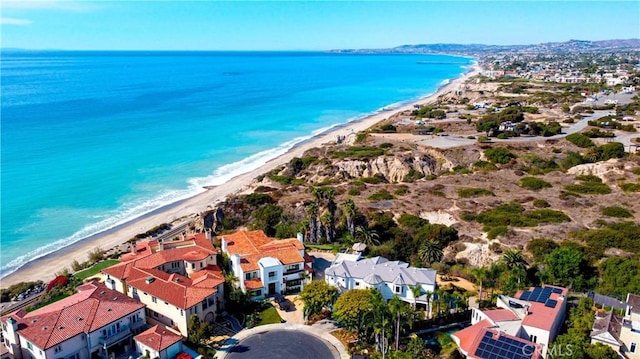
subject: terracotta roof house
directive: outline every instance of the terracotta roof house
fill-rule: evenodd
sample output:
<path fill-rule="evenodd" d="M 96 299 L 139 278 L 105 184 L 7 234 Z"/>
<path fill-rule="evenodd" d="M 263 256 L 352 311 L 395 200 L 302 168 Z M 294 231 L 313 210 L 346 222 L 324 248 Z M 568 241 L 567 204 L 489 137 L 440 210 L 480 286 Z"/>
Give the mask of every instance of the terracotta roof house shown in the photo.
<path fill-rule="evenodd" d="M 155 325 L 149 329 L 135 336 L 133 339 L 135 343 L 137 353 L 143 356 L 145 355 L 150 358 L 165 359 L 172 359 L 177 357 L 185 348 L 182 343 L 183 337 L 180 333 L 172 330 L 162 325 Z"/>
<path fill-rule="evenodd" d="M 384 257 L 363 258 L 360 253 L 351 254 L 345 253 L 339 253 L 330 266 L 325 271 L 325 280 L 328 284 L 338 287 L 340 292 L 352 289 L 359 289 L 376 288 L 385 300 L 389 300 L 396 294 L 402 301 L 418 305 L 423 305 L 429 314 L 432 310 L 428 307 L 431 302 L 429 297 L 436 289 L 436 271 L 431 269 L 412 267 L 407 263 L 399 261 L 390 261 Z M 420 293 L 416 299 L 412 288 L 420 287 Z"/>
<path fill-rule="evenodd" d="M 147 318 L 152 323 L 165 325 L 179 330 L 182 335 L 187 336 L 190 315 L 197 315 L 201 321 L 213 321 L 218 311 L 223 309 L 223 289 L 224 277 L 216 261 L 217 252 L 207 232 L 184 236 L 181 240 L 161 242 L 155 240 L 139 242 L 132 246 L 131 252 L 123 255 L 119 264 L 106 268 L 102 271 L 107 286 L 138 300 L 147 306 Z"/>
<path fill-rule="evenodd" d="M 452 338 L 456 343 L 462 353 L 469 358 L 521 358 L 533 359 L 546 357 L 548 348 L 557 335 L 564 321 L 566 310 L 566 297 L 569 289 L 546 285 L 542 287 L 533 287 L 528 290 L 518 291 L 514 297 L 499 295 L 497 301 L 497 308 L 486 310 L 472 308 L 471 326 L 452 334 Z M 513 353 L 505 354 L 500 351 L 501 346 L 511 348 Z M 482 348 L 492 348 L 487 350 Z"/>
<path fill-rule="evenodd" d="M 222 251 L 227 254 L 230 260 L 230 268 L 239 280 L 238 285 L 245 293 L 249 292 L 253 301 L 278 293 L 296 292 L 302 290 L 304 284 L 309 282 L 313 273 L 311 257 L 305 252 L 302 234 L 298 234 L 298 238 L 282 239 L 268 238 L 263 231 L 249 231 L 244 230 L 228 235 L 220 236 Z"/>
<path fill-rule="evenodd" d="M 640 359 L 640 295 L 633 294 L 629 293 L 626 299 L 624 316 L 619 316 L 613 311 L 601 313 L 596 313 L 596 318 L 593 325 L 591 335 L 591 343 L 601 343 L 609 346 L 617 352 L 620 356 L 631 359 Z"/>
<path fill-rule="evenodd" d="M 94 281 L 78 286 L 78 293 L 28 313 L 22 310 L 10 314 L 2 318 L 4 345 L 15 358 L 21 359 L 44 358 L 87 359 L 96 354 L 105 355 L 113 346 L 131 345 L 132 336 L 145 328 L 145 305 L 116 291 L 107 288 L 104 284 Z"/>

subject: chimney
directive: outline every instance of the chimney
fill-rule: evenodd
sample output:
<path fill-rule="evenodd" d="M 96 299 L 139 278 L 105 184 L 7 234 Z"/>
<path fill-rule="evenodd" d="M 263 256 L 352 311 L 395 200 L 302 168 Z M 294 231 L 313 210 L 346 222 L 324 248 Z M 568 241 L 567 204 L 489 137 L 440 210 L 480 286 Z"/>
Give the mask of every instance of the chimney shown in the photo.
<path fill-rule="evenodd" d="M 137 243 L 135 240 L 133 243 L 132 241 L 130 245 L 131 247 L 131 254 L 136 255 L 137 253 Z"/>
<path fill-rule="evenodd" d="M 162 239 L 159 239 L 158 241 L 159 251 L 163 251 L 164 249 L 164 244 Z"/>
<path fill-rule="evenodd" d="M 223 253 L 227 253 L 227 242 L 225 238 L 223 236 L 221 239 L 221 249 Z"/>
<path fill-rule="evenodd" d="M 297 238 L 300 243 L 303 244 L 304 244 L 304 237 L 303 233 L 299 232 L 297 234 Z"/>
<path fill-rule="evenodd" d="M 205 229 L 205 233 L 206 239 L 211 241 L 212 239 L 211 230 L 209 229 Z"/>

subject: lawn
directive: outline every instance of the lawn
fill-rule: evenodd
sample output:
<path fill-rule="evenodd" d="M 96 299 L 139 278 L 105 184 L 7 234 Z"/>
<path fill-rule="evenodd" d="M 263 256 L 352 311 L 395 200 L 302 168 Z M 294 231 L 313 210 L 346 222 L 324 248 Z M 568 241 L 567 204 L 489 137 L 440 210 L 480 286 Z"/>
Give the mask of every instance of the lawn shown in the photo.
<path fill-rule="evenodd" d="M 282 319 L 275 308 L 271 306 L 260 313 L 260 317 L 261 319 L 259 325 L 274 324 L 278 324 L 282 322 Z"/>
<path fill-rule="evenodd" d="M 79 278 L 77 279 L 83 280 L 99 273 L 103 269 L 111 266 L 116 264 L 120 262 L 119 260 L 109 259 L 110 260 L 105 260 L 95 264 L 91 267 L 87 269 L 81 271 L 74 274 L 74 277 Z"/>

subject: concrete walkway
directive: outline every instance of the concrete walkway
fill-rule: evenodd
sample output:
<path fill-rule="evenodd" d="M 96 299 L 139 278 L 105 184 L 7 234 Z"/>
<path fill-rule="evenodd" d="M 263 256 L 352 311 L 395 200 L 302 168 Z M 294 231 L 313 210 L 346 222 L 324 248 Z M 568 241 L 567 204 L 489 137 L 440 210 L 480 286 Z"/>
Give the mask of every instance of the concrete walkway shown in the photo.
<path fill-rule="evenodd" d="M 327 331 L 324 326 L 311 327 L 306 325 L 285 323 L 283 324 L 273 324 L 260 326 L 250 329 L 243 330 L 225 342 L 217 352 L 214 358 L 221 359 L 226 358 L 231 355 L 231 350 L 236 346 L 241 345 L 243 340 L 252 336 L 278 330 L 295 331 L 300 331 L 323 340 L 332 351 L 335 351 L 336 358 L 345 359 L 349 359 L 350 356 L 341 342 Z M 304 345 L 304 343 L 293 343 L 291 344 Z"/>

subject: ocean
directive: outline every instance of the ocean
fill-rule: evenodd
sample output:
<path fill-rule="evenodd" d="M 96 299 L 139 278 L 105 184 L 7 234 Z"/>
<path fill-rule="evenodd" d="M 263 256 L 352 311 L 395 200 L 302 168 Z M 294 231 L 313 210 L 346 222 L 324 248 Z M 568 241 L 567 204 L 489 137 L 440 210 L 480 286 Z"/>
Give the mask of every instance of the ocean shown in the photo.
<path fill-rule="evenodd" d="M 3 51 L 1 55 L 1 168 L 0 277 L 4 277 L 29 261 L 166 205 L 205 191 L 202 186 L 222 184 L 234 176 L 254 169 L 312 136 L 328 129 L 435 92 L 439 86 L 464 73 L 473 59 L 440 55 L 377 55 L 312 52 L 109 52 Z"/>

